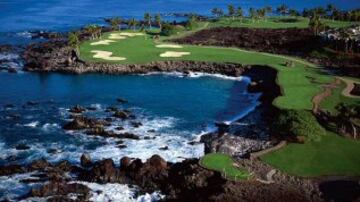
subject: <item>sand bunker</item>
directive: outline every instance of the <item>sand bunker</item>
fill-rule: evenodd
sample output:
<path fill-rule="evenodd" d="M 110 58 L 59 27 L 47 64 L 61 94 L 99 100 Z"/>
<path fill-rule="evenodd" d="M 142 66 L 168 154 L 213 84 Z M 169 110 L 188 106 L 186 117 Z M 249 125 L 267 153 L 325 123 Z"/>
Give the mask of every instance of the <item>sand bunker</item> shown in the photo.
<path fill-rule="evenodd" d="M 112 40 L 102 40 L 100 41 L 91 43 L 90 45 L 94 46 L 95 45 L 108 45 L 113 42 L 116 42 Z"/>
<path fill-rule="evenodd" d="M 126 39 L 126 37 L 121 35 L 118 33 L 112 33 L 111 35 L 110 33 L 109 39 L 113 39 L 117 40 Z"/>
<path fill-rule="evenodd" d="M 184 48 L 180 45 L 170 44 L 159 44 L 161 45 L 156 45 L 157 48 Z"/>
<path fill-rule="evenodd" d="M 181 57 L 185 55 L 190 55 L 190 52 L 179 52 L 171 51 L 167 51 L 164 53 L 160 54 L 160 57 Z"/>
<path fill-rule="evenodd" d="M 107 51 L 94 50 L 90 52 L 95 53 L 95 56 L 94 54 L 93 58 L 97 58 L 107 60 L 115 61 L 126 60 L 126 58 L 122 57 L 116 57 L 110 56 L 114 53 Z"/>
<path fill-rule="evenodd" d="M 118 34 L 122 36 L 132 37 L 137 36 L 141 36 L 145 34 L 141 33 L 134 33 L 126 32 L 122 32 Z"/>

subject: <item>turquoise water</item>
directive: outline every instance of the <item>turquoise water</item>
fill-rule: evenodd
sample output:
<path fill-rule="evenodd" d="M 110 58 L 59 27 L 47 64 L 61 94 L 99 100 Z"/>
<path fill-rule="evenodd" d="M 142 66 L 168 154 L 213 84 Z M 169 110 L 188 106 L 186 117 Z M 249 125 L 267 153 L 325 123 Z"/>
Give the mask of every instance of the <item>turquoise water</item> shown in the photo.
<path fill-rule="evenodd" d="M 77 163 L 82 152 L 89 152 L 95 159 L 112 158 L 116 161 L 124 155 L 145 159 L 154 154 L 159 154 L 170 161 L 178 161 L 185 157 L 200 157 L 203 153 L 203 145 L 190 145 L 189 142 L 197 139 L 201 133 L 210 130 L 215 121 L 227 121 L 253 110 L 257 105 L 258 94 L 250 94 L 246 92 L 248 79 L 238 80 L 207 76 L 195 77 L 182 77 L 178 75 L 132 75 L 116 76 L 92 74 L 80 75 L 47 74 L 25 73 L 16 74 L 0 73 L 0 80 L 0 106 L 11 104 L 16 107 L 12 108 L 1 107 L 0 116 L 0 147 L 1 151 L 0 158 L 2 163 L 15 162 L 26 162 L 43 157 L 53 161 L 66 159 Z M 89 112 L 87 116 L 103 118 L 112 116 L 104 110 L 111 105 L 132 110 L 136 114 L 137 120 L 144 124 L 139 128 L 133 128 L 129 122 L 115 121 L 108 129 L 113 129 L 118 126 L 123 126 L 126 131 L 132 132 L 142 137 L 148 136 L 156 138 L 149 140 L 126 140 L 127 148 L 123 149 L 116 148 L 115 140 L 100 138 L 91 138 L 81 133 L 67 133 L 60 127 L 67 121 L 69 115 L 67 109 L 77 104 L 86 107 L 90 106 L 98 108 L 95 112 Z M 20 144 L 26 144 L 32 148 L 22 151 L 14 148 Z M 120 97 L 129 100 L 129 104 L 121 105 L 115 100 Z M 30 101 L 38 103 L 37 105 L 26 105 Z M 169 146 L 167 151 L 159 150 L 165 146 Z"/>

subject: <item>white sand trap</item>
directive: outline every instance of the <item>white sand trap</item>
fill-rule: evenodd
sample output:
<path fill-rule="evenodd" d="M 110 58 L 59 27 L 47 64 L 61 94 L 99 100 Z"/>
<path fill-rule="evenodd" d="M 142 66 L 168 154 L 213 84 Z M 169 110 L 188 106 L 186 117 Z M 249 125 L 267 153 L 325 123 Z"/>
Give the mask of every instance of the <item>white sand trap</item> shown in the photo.
<path fill-rule="evenodd" d="M 171 51 L 167 51 L 164 53 L 160 54 L 160 57 L 181 57 L 186 55 L 190 55 L 190 52 L 179 52 Z"/>
<path fill-rule="evenodd" d="M 94 46 L 95 45 L 108 45 L 113 42 L 117 42 L 116 41 L 110 40 L 102 40 L 100 41 L 91 43 L 90 45 Z"/>
<path fill-rule="evenodd" d="M 115 61 L 126 60 L 126 58 L 122 57 L 114 57 L 110 56 L 114 53 L 107 51 L 94 50 L 90 52 L 95 53 L 95 56 L 94 54 L 93 58 L 97 58 L 107 60 Z"/>
<path fill-rule="evenodd" d="M 159 44 L 161 45 L 156 45 L 157 48 L 183 48 L 183 46 L 174 44 Z"/>
<path fill-rule="evenodd" d="M 126 37 L 124 36 L 122 36 L 118 33 L 112 33 L 111 35 L 110 33 L 109 39 L 113 39 L 117 40 L 126 39 Z"/>
<path fill-rule="evenodd" d="M 137 36 L 142 36 L 145 34 L 141 33 L 136 33 L 124 32 L 120 32 L 122 33 L 118 33 L 122 36 L 132 37 Z"/>

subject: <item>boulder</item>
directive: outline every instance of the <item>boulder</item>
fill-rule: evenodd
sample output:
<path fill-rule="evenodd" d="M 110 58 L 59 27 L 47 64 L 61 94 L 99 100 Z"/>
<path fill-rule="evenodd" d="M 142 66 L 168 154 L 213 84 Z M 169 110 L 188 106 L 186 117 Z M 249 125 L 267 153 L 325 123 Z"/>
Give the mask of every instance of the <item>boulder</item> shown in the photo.
<path fill-rule="evenodd" d="M 83 153 L 80 159 L 81 165 L 81 166 L 87 168 L 85 167 L 90 167 L 92 165 L 92 161 L 90 155 L 88 153 L 84 153 L 84 155 Z"/>
<path fill-rule="evenodd" d="M 25 144 L 18 144 L 17 146 L 16 144 L 16 148 L 15 146 L 16 150 L 27 150 L 31 148 L 27 145 Z"/>
<path fill-rule="evenodd" d="M 162 158 L 158 155 L 154 155 L 149 159 L 148 159 L 146 163 L 149 164 L 150 164 L 150 166 L 158 170 L 167 169 L 167 162 Z"/>
<path fill-rule="evenodd" d="M 83 107 L 79 105 L 77 105 L 75 106 L 70 109 L 69 108 L 69 112 L 73 113 L 80 114 L 86 111 L 87 110 Z"/>
<path fill-rule="evenodd" d="M 120 134 L 116 137 L 128 139 L 139 140 L 140 138 L 140 137 L 134 134 L 130 133 L 124 133 Z"/>
<path fill-rule="evenodd" d="M 124 111 L 116 111 L 113 116 L 117 118 L 124 119 L 122 120 L 129 118 L 130 114 L 127 112 L 123 110 Z"/>
<path fill-rule="evenodd" d="M 120 170 L 124 170 L 128 168 L 129 167 L 131 163 L 131 159 L 130 158 L 125 156 L 126 157 L 121 158 L 120 161 Z"/>

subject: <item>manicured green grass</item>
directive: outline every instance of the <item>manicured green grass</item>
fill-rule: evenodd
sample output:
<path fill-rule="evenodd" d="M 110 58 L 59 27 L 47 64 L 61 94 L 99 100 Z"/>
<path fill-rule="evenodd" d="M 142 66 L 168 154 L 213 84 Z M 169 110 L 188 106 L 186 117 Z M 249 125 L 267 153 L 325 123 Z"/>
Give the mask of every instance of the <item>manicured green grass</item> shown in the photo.
<path fill-rule="evenodd" d="M 323 136 L 321 141 L 308 142 L 304 144 L 290 144 L 278 151 L 264 155 L 261 159 L 267 163 L 287 173 L 298 176 L 310 177 L 330 175 L 337 175 L 360 176 L 360 142 L 340 137 L 336 134 L 328 133 L 327 135 Z"/>
<path fill-rule="evenodd" d="M 212 153 L 205 155 L 200 161 L 201 166 L 202 166 L 208 169 L 218 171 L 222 173 L 224 177 L 234 180 L 242 180 L 249 179 L 250 175 L 250 174 L 246 169 L 242 168 L 234 167 L 235 163 L 231 157 L 225 154 L 217 153 Z"/>
<path fill-rule="evenodd" d="M 283 95 L 277 98 L 273 103 L 280 108 L 289 109 L 312 109 L 311 99 L 316 93 L 321 91 L 320 85 L 313 84 L 306 76 L 308 75 L 325 80 L 331 80 L 330 76 L 318 74 L 311 65 L 299 59 L 271 54 L 246 51 L 234 48 L 228 48 L 201 46 L 194 46 L 184 45 L 182 49 L 155 48 L 155 42 L 148 35 L 146 40 L 144 36 L 137 36 L 106 45 L 90 46 L 91 41 L 84 42 L 80 47 L 81 55 L 82 59 L 93 62 L 101 62 L 127 64 L 140 64 L 153 61 L 176 60 L 208 61 L 211 62 L 230 62 L 244 64 L 266 65 L 278 70 L 278 82 L 283 91 Z M 113 56 L 125 57 L 127 59 L 123 61 L 108 61 L 101 59 L 97 59 L 93 58 L 94 53 L 91 53 L 92 50 L 101 50 L 113 52 Z M 189 52 L 192 54 L 179 58 L 162 58 L 158 56 L 165 51 L 180 51 Z M 291 68 L 283 65 L 288 60 L 293 60 L 296 66 Z M 105 34 L 102 39 L 106 39 L 110 34 Z"/>
<path fill-rule="evenodd" d="M 211 22 L 209 26 L 210 28 L 213 27 L 223 27 L 227 26 L 232 27 L 238 27 L 261 28 L 268 28 L 272 29 L 283 28 L 307 28 L 309 23 L 309 19 L 308 18 L 298 17 L 297 18 L 293 17 L 268 17 L 267 19 L 257 20 L 259 21 L 254 21 L 248 18 L 241 19 L 237 19 L 233 20 L 232 18 L 223 18 L 217 21 Z M 333 28 L 346 27 L 351 25 L 355 23 L 351 22 L 339 21 L 334 21 L 326 19 L 321 20 L 328 26 Z M 285 21 L 287 20 L 291 20 L 289 22 Z"/>

